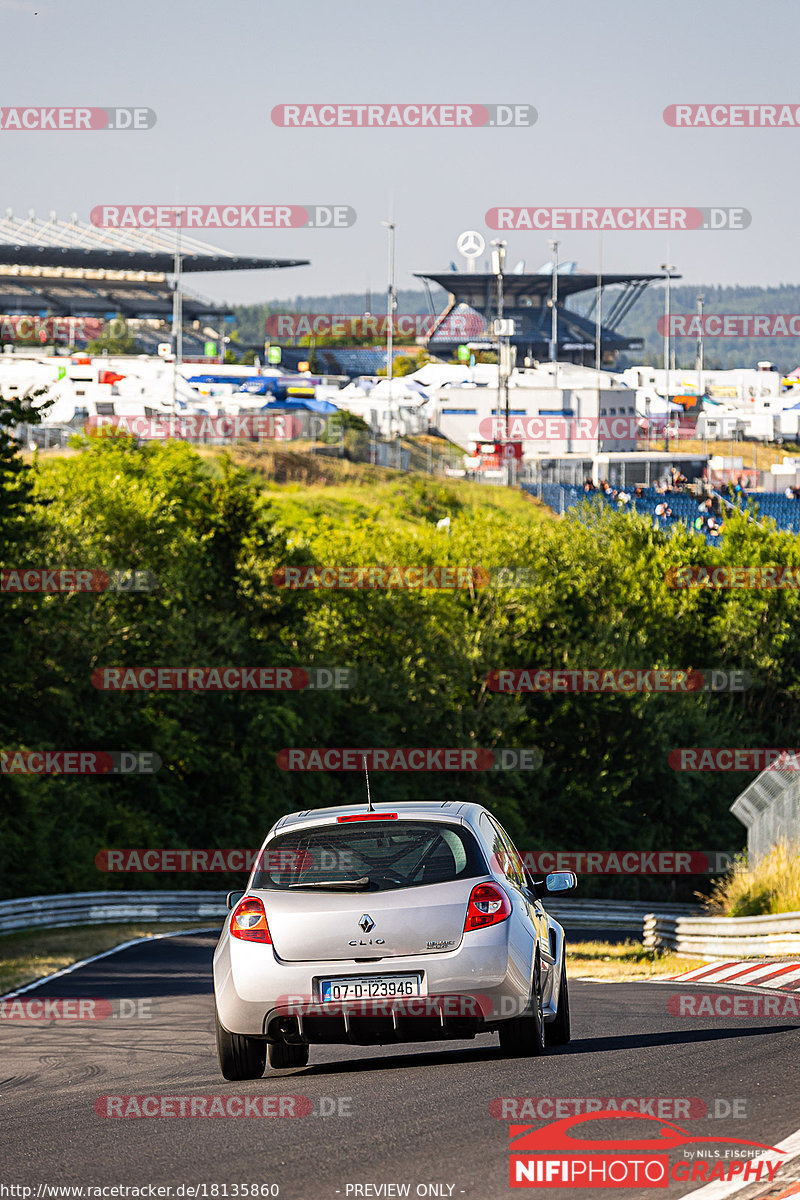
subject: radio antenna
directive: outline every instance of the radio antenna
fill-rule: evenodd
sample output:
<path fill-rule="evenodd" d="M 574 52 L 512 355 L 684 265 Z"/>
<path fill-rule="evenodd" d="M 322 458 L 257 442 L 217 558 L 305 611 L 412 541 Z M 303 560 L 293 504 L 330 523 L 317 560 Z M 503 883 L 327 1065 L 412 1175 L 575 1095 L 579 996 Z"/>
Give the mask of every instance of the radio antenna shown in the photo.
<path fill-rule="evenodd" d="M 366 785 L 368 805 L 368 812 L 373 812 L 374 810 L 371 800 L 369 780 L 367 765 L 367 760 L 365 755 L 362 755 L 362 759 L 364 767 L 366 780 Z"/>

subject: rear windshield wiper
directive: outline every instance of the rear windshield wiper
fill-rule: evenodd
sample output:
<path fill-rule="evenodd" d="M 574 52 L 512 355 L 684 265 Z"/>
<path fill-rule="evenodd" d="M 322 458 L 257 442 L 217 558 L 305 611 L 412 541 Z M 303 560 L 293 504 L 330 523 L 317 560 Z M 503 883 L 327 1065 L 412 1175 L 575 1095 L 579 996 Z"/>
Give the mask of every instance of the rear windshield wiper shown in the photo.
<path fill-rule="evenodd" d="M 356 891 L 367 890 L 370 884 L 370 877 L 364 877 L 353 880 L 310 881 L 290 884 L 289 888 L 315 888 L 335 890 L 349 890 Z"/>

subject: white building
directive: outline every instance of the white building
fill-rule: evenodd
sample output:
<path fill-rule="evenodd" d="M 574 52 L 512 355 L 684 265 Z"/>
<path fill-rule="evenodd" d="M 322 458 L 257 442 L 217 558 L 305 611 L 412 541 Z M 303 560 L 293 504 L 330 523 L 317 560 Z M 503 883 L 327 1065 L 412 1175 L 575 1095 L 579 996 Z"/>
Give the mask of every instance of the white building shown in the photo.
<path fill-rule="evenodd" d="M 521 442 L 524 459 L 578 452 L 590 455 L 603 451 L 628 451 L 637 449 L 636 393 L 609 373 L 571 364 L 547 364 L 512 371 L 508 382 L 509 440 Z M 466 369 L 461 376 L 440 384 L 431 394 L 430 419 L 445 437 L 468 448 L 504 438 L 505 396 L 498 398 L 497 366 L 493 364 Z"/>

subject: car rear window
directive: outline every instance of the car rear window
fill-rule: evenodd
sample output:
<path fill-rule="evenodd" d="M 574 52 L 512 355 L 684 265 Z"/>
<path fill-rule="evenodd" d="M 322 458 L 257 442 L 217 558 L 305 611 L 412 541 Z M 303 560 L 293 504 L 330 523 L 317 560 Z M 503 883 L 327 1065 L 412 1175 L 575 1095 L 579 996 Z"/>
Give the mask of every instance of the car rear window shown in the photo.
<path fill-rule="evenodd" d="M 251 886 L 258 889 L 286 889 L 368 878 L 369 882 L 363 891 L 387 891 L 475 877 L 489 873 L 478 844 L 471 832 L 463 827 L 437 822 L 405 820 L 371 821 L 362 823 L 356 822 L 305 828 L 280 835 L 266 845 Z"/>

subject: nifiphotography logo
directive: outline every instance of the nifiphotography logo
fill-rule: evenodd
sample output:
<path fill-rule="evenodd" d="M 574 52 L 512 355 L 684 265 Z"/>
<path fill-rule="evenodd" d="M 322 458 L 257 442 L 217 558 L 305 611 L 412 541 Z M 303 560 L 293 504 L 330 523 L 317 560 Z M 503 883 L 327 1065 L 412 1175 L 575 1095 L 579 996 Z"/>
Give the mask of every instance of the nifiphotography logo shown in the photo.
<path fill-rule="evenodd" d="M 510 1125 L 510 1187 L 638 1188 L 649 1187 L 666 1188 L 671 1183 L 729 1181 L 739 1179 L 742 1183 L 771 1182 L 782 1163 L 770 1155 L 783 1155 L 783 1151 L 768 1145 L 743 1139 L 696 1135 L 679 1126 L 647 1115 L 613 1109 L 574 1115 L 538 1128 L 524 1125 Z M 615 1138 L 570 1136 L 571 1127 L 591 1122 L 621 1120 L 641 1122 L 641 1136 L 623 1140 Z M 734 1146 L 751 1149 L 714 1151 L 711 1157 L 682 1158 L 670 1165 L 669 1152 L 694 1143 Z M 767 1153 L 750 1159 L 753 1148 Z"/>

